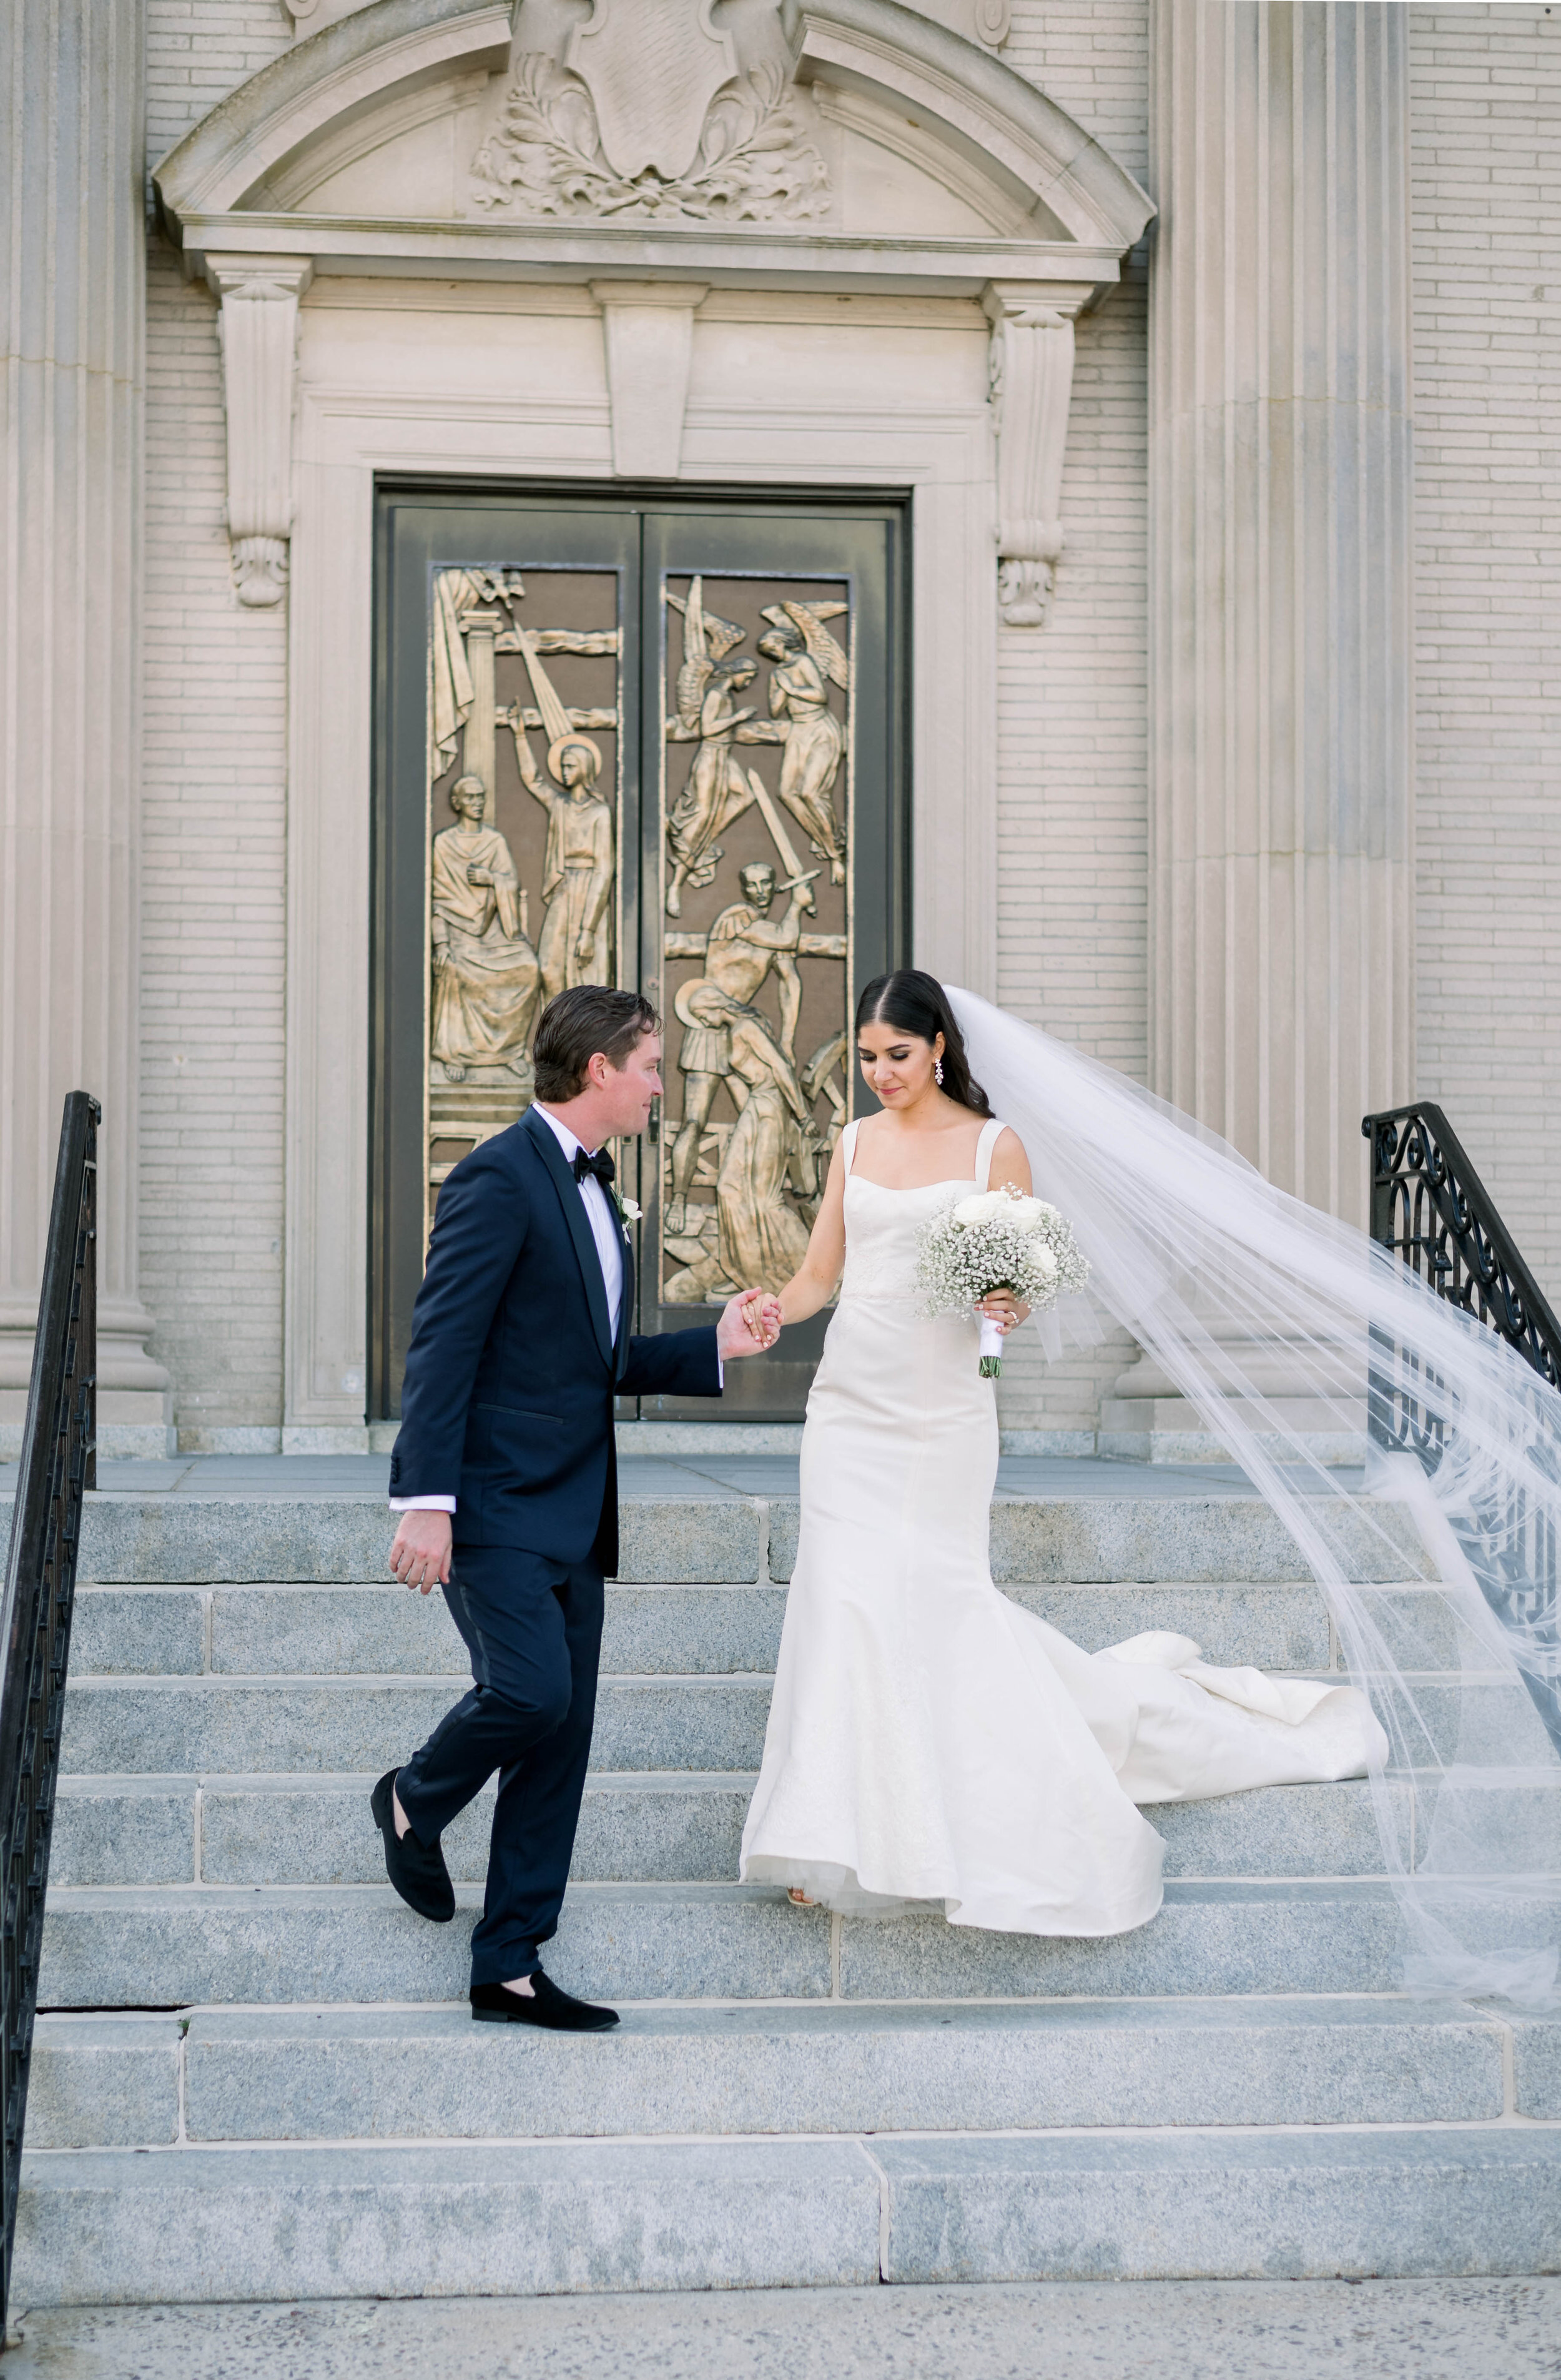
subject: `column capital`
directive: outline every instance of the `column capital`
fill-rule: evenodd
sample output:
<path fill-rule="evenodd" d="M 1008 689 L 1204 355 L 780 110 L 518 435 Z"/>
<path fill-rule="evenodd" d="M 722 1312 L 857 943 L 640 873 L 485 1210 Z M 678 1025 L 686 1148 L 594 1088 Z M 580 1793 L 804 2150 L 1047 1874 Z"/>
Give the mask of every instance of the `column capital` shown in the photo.
<path fill-rule="evenodd" d="M 1010 322 L 1025 327 L 1052 327 L 1043 317 L 1075 322 L 1081 313 L 1092 310 L 1107 292 L 1094 282 L 1071 283 L 1047 280 L 1009 279 L 987 280 L 981 290 L 980 304 L 993 328 Z"/>
<path fill-rule="evenodd" d="M 260 256 L 231 252 L 209 252 L 203 257 L 202 271 L 212 293 L 221 300 L 232 296 L 301 299 L 313 280 L 314 261 L 313 257 Z"/>

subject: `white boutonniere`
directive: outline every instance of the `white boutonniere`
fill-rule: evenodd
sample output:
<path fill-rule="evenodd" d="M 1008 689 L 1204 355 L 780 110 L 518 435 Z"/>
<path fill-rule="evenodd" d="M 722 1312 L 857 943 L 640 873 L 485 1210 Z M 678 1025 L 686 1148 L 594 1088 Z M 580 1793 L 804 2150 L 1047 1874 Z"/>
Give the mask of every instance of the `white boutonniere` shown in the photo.
<path fill-rule="evenodd" d="M 632 1226 L 642 1220 L 643 1210 L 635 1200 L 621 1195 L 614 1184 L 611 1193 L 626 1243 L 630 1242 Z"/>

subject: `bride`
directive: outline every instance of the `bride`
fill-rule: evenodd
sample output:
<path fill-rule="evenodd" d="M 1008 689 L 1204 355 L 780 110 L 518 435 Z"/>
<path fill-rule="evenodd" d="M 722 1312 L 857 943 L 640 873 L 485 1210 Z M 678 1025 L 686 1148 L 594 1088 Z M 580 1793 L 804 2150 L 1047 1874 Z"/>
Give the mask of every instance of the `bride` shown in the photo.
<path fill-rule="evenodd" d="M 1162 1840 L 1138 1806 L 1276 1784 L 1337 1779 L 1381 1767 L 1388 1746 L 1366 1698 L 1355 1690 L 1205 1666 L 1191 1639 L 1161 1632 L 1091 1656 L 998 1591 L 988 1572 L 988 1516 L 999 1447 L 992 1381 L 979 1376 L 974 1317 L 922 1318 L 914 1279 L 918 1232 L 947 1201 L 989 1185 L 1033 1189 L 1027 1150 L 973 1079 L 960 1026 L 942 986 L 924 972 L 903 969 L 866 986 L 855 1029 L 864 1078 L 883 1109 L 842 1132 L 804 1263 L 779 1296 L 783 1323 L 803 1321 L 841 1292 L 808 1403 L 801 1463 L 801 1524 L 763 1759 L 743 1840 L 741 1876 L 844 1911 L 938 1902 L 953 1924 L 1034 1935 L 1108 1936 L 1143 1925 L 1160 1908 Z M 1007 1332 L 1028 1314 L 1006 1290 L 986 1299 L 983 1311 Z"/>

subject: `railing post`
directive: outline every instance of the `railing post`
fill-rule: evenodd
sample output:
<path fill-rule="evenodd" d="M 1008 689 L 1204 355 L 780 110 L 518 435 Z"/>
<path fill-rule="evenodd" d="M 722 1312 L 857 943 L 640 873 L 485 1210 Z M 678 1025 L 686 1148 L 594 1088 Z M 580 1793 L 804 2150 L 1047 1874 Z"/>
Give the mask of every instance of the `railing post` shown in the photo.
<path fill-rule="evenodd" d="M 97 1154 L 98 1100 L 75 1090 L 66 1098 L 18 1482 L 0 1609 L 0 2326 L 9 2303 L 12 2259 L 46 1885 L 84 1491 L 95 1485 Z"/>

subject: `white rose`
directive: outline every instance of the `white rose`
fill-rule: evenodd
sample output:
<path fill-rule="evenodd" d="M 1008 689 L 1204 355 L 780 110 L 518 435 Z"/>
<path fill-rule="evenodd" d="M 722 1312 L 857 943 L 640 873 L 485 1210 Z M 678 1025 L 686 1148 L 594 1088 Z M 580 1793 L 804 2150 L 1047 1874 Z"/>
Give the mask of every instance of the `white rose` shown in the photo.
<path fill-rule="evenodd" d="M 643 1217 L 643 1209 L 634 1198 L 623 1197 L 620 1202 L 623 1216 L 628 1222 L 638 1222 Z"/>
<path fill-rule="evenodd" d="M 1031 1196 L 1014 1194 L 1007 1199 L 1008 1217 L 1020 1228 L 1027 1232 L 1033 1232 L 1045 1217 L 1047 1210 L 1043 1203 Z"/>
<path fill-rule="evenodd" d="M 1059 1269 L 1057 1258 L 1049 1247 L 1041 1245 L 1033 1251 L 1033 1261 L 1043 1281 L 1049 1281 L 1055 1279 Z"/>
<path fill-rule="evenodd" d="M 952 1209 L 953 1220 L 962 1227 L 969 1227 L 988 1221 L 1007 1209 L 1010 1203 L 1003 1193 L 987 1191 L 972 1195 L 955 1204 Z"/>

